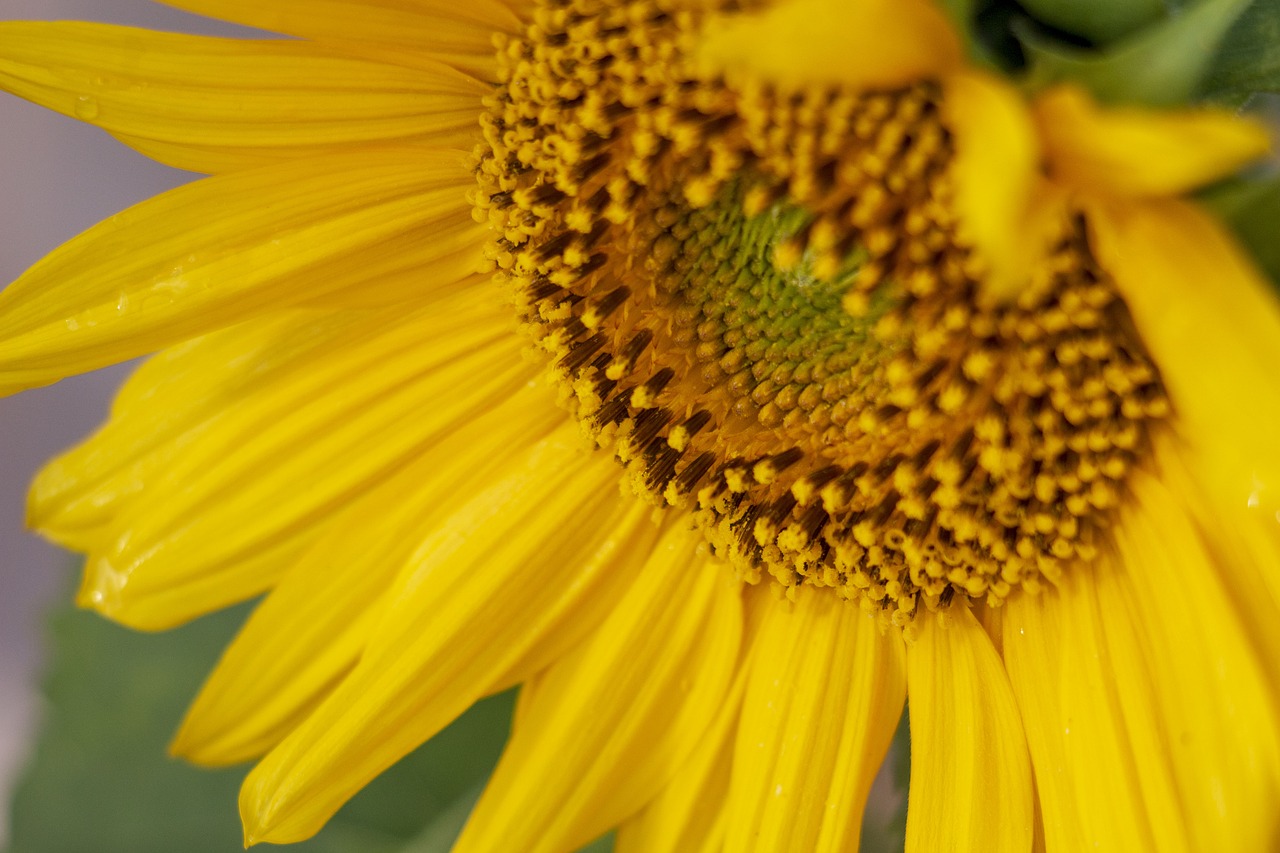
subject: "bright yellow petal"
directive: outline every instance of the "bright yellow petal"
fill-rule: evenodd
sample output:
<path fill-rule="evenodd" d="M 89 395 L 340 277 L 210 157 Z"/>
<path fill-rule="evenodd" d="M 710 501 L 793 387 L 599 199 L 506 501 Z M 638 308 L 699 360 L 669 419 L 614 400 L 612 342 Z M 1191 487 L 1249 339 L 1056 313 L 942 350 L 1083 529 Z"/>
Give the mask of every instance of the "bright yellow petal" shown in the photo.
<path fill-rule="evenodd" d="M 1257 655 L 1218 574 L 1233 567 L 1216 566 L 1177 495 L 1156 477 L 1138 470 L 1131 477 L 1132 498 L 1114 531 L 1118 544 L 1094 565 L 1071 571 L 1059 590 L 1010 601 L 1006 625 L 1006 657 L 1024 713 L 1040 786 L 1050 852 L 1085 849 L 1268 850 L 1280 835 L 1280 748 L 1275 700 Z"/>
<path fill-rule="evenodd" d="M 778 604 L 766 588 L 758 586 L 743 589 L 746 613 L 741 652 L 734 681 L 713 722 L 673 777 L 644 809 L 620 825 L 615 838 L 615 853 L 723 853 L 727 824 L 725 805 L 730 785 L 734 748 L 746 685 L 752 669 L 750 661 L 758 647 L 764 615 Z"/>
<path fill-rule="evenodd" d="M 1108 635 L 1122 704 L 1131 719 L 1148 709 L 1156 719 L 1164 768 L 1152 757 L 1139 754 L 1136 762 L 1143 773 L 1162 772 L 1176 784 L 1189 849 L 1267 849 L 1280 837 L 1280 818 L 1274 806 L 1280 799 L 1280 753 L 1276 725 L 1280 713 L 1240 623 L 1183 511 L 1157 478 L 1137 477 L 1132 487 L 1144 522 L 1122 520 L 1118 557 L 1127 573 L 1102 577 L 1098 595 L 1107 612 L 1143 629 L 1134 637 L 1116 636 L 1108 619 Z"/>
<path fill-rule="evenodd" d="M 967 608 L 956 606 L 946 615 L 946 624 L 930 613 L 917 619 L 918 637 L 907 649 L 907 683 L 910 700 L 911 766 L 906 835 L 906 853 L 936 853 L 940 851 L 1031 851 L 1034 824 L 1032 780 L 1022 725 L 1004 667 L 985 631 Z"/>
<path fill-rule="evenodd" d="M 1081 88 L 1062 86 L 1042 94 L 1035 103 L 1035 113 L 1051 178 L 1097 195 L 1168 196 L 1183 194 L 1231 173 L 1266 154 L 1271 142 L 1263 126 L 1230 113 L 1208 109 L 1161 112 L 1130 107 L 1100 108 Z"/>
<path fill-rule="evenodd" d="M 344 502 L 386 478 L 399 467 L 526 384 L 530 369 L 520 361 L 519 346 L 488 306 L 474 307 L 464 294 L 437 309 L 401 317 L 378 315 L 348 329 L 321 353 L 303 352 L 298 360 L 277 365 L 274 378 L 211 411 L 197 393 L 189 411 L 171 411 L 143 403 L 136 418 L 126 410 L 80 454 L 88 470 L 62 462 L 60 476 L 79 483 L 58 492 L 62 512 L 79 505 L 94 513 L 113 503 L 87 561 L 80 601 L 128 624 L 147 629 L 164 628 L 257 593 L 269 585 Z M 130 424 L 157 424 L 170 433 L 161 443 L 130 460 L 137 449 Z M 37 506 L 33 514 L 55 527 L 61 519 L 49 508 Z M 118 442 L 128 463 L 116 468 L 113 449 Z"/>
<path fill-rule="evenodd" d="M 1251 638 L 1260 662 L 1268 671 L 1273 692 L 1280 698 L 1280 535 L 1280 521 L 1275 514 L 1259 505 L 1243 505 L 1216 492 L 1215 471 L 1205 469 L 1205 460 L 1198 458 L 1170 429 L 1159 433 L 1152 441 L 1160 479 L 1184 503 L 1206 548 L 1213 556 L 1221 581 L 1228 589 L 1242 624 Z"/>
<path fill-rule="evenodd" d="M 551 662 L 532 656 L 542 637 L 562 621 L 575 618 L 584 600 L 617 581 L 637 577 L 657 533 L 644 503 L 619 495 L 616 462 L 582 450 L 577 425 L 567 424 L 470 495 L 457 495 L 450 514 L 416 550 L 388 594 L 386 609 L 356 668 L 319 707 L 251 772 L 241 791 L 241 809 L 247 840 L 279 843 L 307 838 L 368 781 L 442 728 L 525 661 L 521 678 L 528 678 Z"/>
<path fill-rule="evenodd" d="M 150 156 L 177 168 L 213 173 L 361 145 L 415 142 L 467 148 L 476 134 L 480 100 L 488 87 L 447 66 L 410 69 L 331 55 L 307 42 L 208 38 L 89 23 L 8 21 L 0 23 L 0 87 L 34 102 L 104 128 Z"/>
<path fill-rule="evenodd" d="M 1280 510 L 1280 442 L 1275 439 L 1280 409 L 1280 309 L 1274 292 L 1221 227 L 1195 206 L 1174 199 L 1092 205 L 1087 213 L 1093 248 L 1102 266 L 1113 276 L 1173 403 L 1178 429 L 1213 480 L 1213 492 L 1242 509 L 1255 505 L 1271 513 Z"/>
<path fill-rule="evenodd" d="M 726 811 L 727 850 L 783 851 L 801 850 L 842 851 L 856 847 L 866 797 L 899 721 L 905 694 L 905 665 L 900 635 L 881 633 L 874 618 L 857 606 L 821 590 L 801 589 L 794 607 L 776 601 L 765 615 L 753 658 L 734 755 L 732 781 Z"/>
<path fill-rule="evenodd" d="M 791 90 L 813 85 L 838 85 L 858 89 L 896 87 L 923 79 L 935 79 L 960 65 L 963 55 L 960 41 L 942 11 L 931 0 L 788 0 L 756 13 L 728 16 L 712 23 L 695 48 L 698 59 L 713 69 L 729 74 L 730 79 L 743 76 Z"/>
<path fill-rule="evenodd" d="M 486 80 L 495 78 L 496 64 L 493 37 L 496 33 L 515 33 L 519 28 L 519 18 L 512 12 L 510 3 L 488 0 L 284 0 L 160 0 L 169 5 L 212 17 L 329 44 L 341 51 L 416 68 L 439 60 Z"/>
<path fill-rule="evenodd" d="M 189 341 L 166 350 L 145 361 L 123 385 L 112 405 L 111 416 L 95 435 L 46 464 L 36 476 L 28 493 L 26 525 L 71 550 L 87 551 L 111 535 L 109 527 L 123 505 L 131 501 L 147 482 L 156 479 L 187 442 L 183 437 L 194 426 L 215 418 L 220 410 L 294 375 L 295 366 L 340 337 L 365 317 L 293 311 L 262 318 Z"/>
<path fill-rule="evenodd" d="M 418 544 L 448 518 L 457 495 L 469 493 L 504 469 L 563 422 L 563 412 L 548 403 L 545 389 L 530 385 L 449 435 L 382 486 L 363 496 L 328 524 L 313 546 L 300 556 L 238 634 L 193 703 L 171 748 L 174 753 L 204 764 L 232 764 L 256 758 L 271 749 L 305 718 L 354 666 L 373 633 L 398 570 L 409 559 Z M 572 621 L 584 634 L 594 622 L 585 611 Z"/>
<path fill-rule="evenodd" d="M 722 853 L 726 828 L 725 802 L 731 778 L 733 747 L 745 678 L 745 668 L 740 673 L 715 720 L 701 739 L 693 752 L 659 793 L 644 809 L 618 827 L 614 847 L 615 853 Z"/>
<path fill-rule="evenodd" d="M 471 179 L 462 154 L 425 148 L 371 150 L 288 162 L 198 181 L 153 198 L 108 219 L 48 255 L 0 294 L 0 395 L 120 361 L 301 301 L 377 282 L 380 276 L 413 267 L 421 270 L 423 293 L 454 284 L 477 267 L 485 227 L 473 222 L 465 194 Z"/>
<path fill-rule="evenodd" d="M 1159 772 L 1151 774 L 1144 792 L 1106 653 L 1103 625 L 1107 618 L 1123 618 L 1103 612 L 1092 580 L 1085 572 L 1113 569 L 1111 565 L 1096 565 L 1069 572 L 1058 588 L 1036 596 L 1016 596 L 1005 605 L 1005 654 L 1010 676 L 1021 710 L 1035 770 L 1049 853 L 1090 849 L 1123 851 L 1164 849 L 1185 850 L 1180 821 L 1169 827 L 1153 826 L 1147 811 L 1177 820 L 1176 794 Z M 1157 847 L 1154 837 L 1161 830 L 1172 847 Z"/>
<path fill-rule="evenodd" d="M 614 612 L 582 646 L 541 676 L 535 693 L 454 850 L 458 853 L 507 849 L 545 853 L 574 850 L 611 828 L 654 796 L 694 748 L 726 701 L 737 664 L 742 625 L 740 585 L 721 564 L 697 552 L 706 548 L 700 532 L 676 527 L 663 538 Z"/>
<path fill-rule="evenodd" d="M 1034 125 L 1021 94 L 1012 86 L 992 76 L 972 71 L 950 75 L 943 81 L 942 116 L 952 134 L 955 150 L 951 171 L 959 236 L 975 249 L 985 268 L 982 282 L 984 295 L 997 300 L 1011 300 L 1029 284 L 1034 264 L 1047 250 L 1049 237 L 1061 214 L 1061 205 L 1042 185 L 1039 148 Z"/>

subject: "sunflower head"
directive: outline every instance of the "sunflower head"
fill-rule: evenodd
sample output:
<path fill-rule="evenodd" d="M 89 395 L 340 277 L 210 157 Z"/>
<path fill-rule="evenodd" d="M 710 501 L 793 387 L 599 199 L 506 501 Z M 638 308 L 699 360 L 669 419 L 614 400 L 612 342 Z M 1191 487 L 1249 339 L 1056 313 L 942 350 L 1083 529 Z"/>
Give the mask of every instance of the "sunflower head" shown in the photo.
<path fill-rule="evenodd" d="M 563 398 L 595 442 L 617 454 L 637 492 L 660 504 L 688 508 L 718 550 L 748 581 L 821 587 L 906 625 L 920 607 L 943 608 L 957 597 L 998 604 L 1018 586 L 1035 587 L 1074 562 L 1091 559 L 1134 462 L 1147 452 L 1149 428 L 1169 414 L 1169 400 L 1112 279 L 1096 262 L 1083 219 L 1064 205 L 1051 210 L 1038 234 L 1045 248 L 1008 298 L 990 299 L 991 266 L 966 235 L 965 212 L 956 200 L 957 137 L 947 118 L 948 78 L 959 48 L 946 41 L 924 69 L 915 55 L 881 65 L 879 78 L 827 68 L 822 79 L 805 79 L 803 67 L 777 80 L 743 76 L 732 59 L 775 25 L 727 6 L 566 2 L 541 6 L 525 33 L 502 42 L 498 90 L 487 99 L 477 166 L 476 217 L 494 228 L 487 255 L 515 299 L 531 339 L 549 354 Z M 800 2 L 778 26 L 814 27 L 822 16 L 795 16 Z M 924 27 L 938 14 L 922 6 Z"/>
<path fill-rule="evenodd" d="M 32 524 L 90 555 L 81 601 L 138 628 L 159 628 L 267 592 L 188 713 L 173 751 L 206 764 L 261 758 L 240 792 L 247 841 L 305 839 L 367 782 L 484 696 L 523 683 L 512 739 L 455 850 L 571 850 L 619 824 L 620 851 L 855 849 L 866 797 L 909 692 L 913 771 L 906 849 L 1125 850 L 1257 849 L 1275 838 L 1280 779 L 1280 444 L 1280 307 L 1257 267 L 1206 209 L 1206 188 L 1232 176 L 1274 209 L 1274 187 L 1248 171 L 1271 146 L 1261 125 L 1206 102 L 1214 59 L 1183 48 L 1220 41 L 1247 7 L 1274 20 L 1274 3 L 1207 0 L 1175 16 L 1148 0 L 1097 3 L 895 0 L 172 0 L 175 4 L 302 38 L 235 42 L 84 25 L 0 27 L 0 84 L 103 127 L 152 156 L 214 175 L 124 213 L 60 249 L 0 295 L 0 392 L 163 348 L 127 385 L 102 432 L 49 467 L 33 488 Z"/>

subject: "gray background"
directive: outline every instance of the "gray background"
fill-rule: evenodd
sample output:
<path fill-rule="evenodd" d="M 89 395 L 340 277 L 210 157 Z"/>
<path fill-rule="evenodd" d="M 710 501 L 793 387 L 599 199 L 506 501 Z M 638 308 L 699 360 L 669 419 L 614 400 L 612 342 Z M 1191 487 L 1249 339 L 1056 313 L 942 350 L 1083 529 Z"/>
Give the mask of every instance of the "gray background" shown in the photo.
<path fill-rule="evenodd" d="M 25 486 L 42 461 L 86 435 L 102 420 L 114 389 L 129 369 L 118 367 L 0 400 L 0 849 L 6 844 L 9 791 L 34 734 L 39 712 L 38 672 L 41 660 L 41 616 L 60 596 L 69 595 L 77 559 L 26 532 L 22 526 Z M 153 163 L 96 129 L 0 93 L 0 283 L 8 283 L 48 251 L 103 218 L 195 176 Z M 100 20 L 162 29 L 231 34 L 237 30 L 142 0 L 0 0 L 0 20 L 29 18 Z"/>

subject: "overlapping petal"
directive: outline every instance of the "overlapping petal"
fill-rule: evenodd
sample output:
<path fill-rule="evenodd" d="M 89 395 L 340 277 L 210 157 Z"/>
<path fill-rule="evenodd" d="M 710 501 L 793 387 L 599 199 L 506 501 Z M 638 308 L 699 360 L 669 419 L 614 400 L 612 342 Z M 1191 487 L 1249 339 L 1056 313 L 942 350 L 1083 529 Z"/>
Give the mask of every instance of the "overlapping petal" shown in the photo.
<path fill-rule="evenodd" d="M 676 527 L 665 535 L 636 574 L 632 587 L 589 640 L 541 675 L 503 756 L 455 849 L 460 853 L 508 848 L 548 853 L 579 848 L 637 810 L 667 784 L 725 704 L 737 665 L 743 617 L 740 593 L 731 573 L 705 555 L 700 532 Z"/>
<path fill-rule="evenodd" d="M 1206 550 L 1213 558 L 1218 578 L 1231 597 L 1234 608 L 1244 630 L 1251 640 L 1259 662 L 1267 671 L 1273 693 L 1280 698 L 1280 656 L 1273 651 L 1280 648 L 1280 519 L 1259 501 L 1242 503 L 1237 496 L 1218 491 L 1217 471 L 1191 450 L 1187 443 L 1169 430 L 1157 436 L 1154 442 L 1153 453 L 1160 479 L 1180 499 Z"/>
<path fill-rule="evenodd" d="M 662 851 L 687 851 L 691 853 L 720 853 L 723 849 L 727 817 L 724 806 L 732 776 L 733 747 L 747 670 L 741 667 L 734 684 L 704 735 L 674 776 L 644 809 L 619 825 L 615 841 L 615 853 L 658 853 Z"/>
<path fill-rule="evenodd" d="M 446 518 L 417 546 L 387 594 L 384 612 L 358 664 L 327 699 L 250 773 L 241 792 L 241 809 L 248 841 L 288 842 L 310 836 L 366 782 L 438 731 L 479 698 L 497 688 L 522 661 L 521 681 L 551 663 L 530 654 L 557 625 L 576 616 L 581 604 L 611 578 L 635 576 L 652 547 L 654 529 L 643 504 L 617 494 L 615 462 L 582 451 L 576 426 L 567 423 L 494 476 L 454 501 Z"/>
<path fill-rule="evenodd" d="M 187 397 L 185 409 L 167 406 L 177 395 L 159 395 L 124 406 L 101 433 L 42 479 L 45 492 L 32 513 L 48 529 L 71 526 L 75 536 L 91 539 L 81 601 L 136 627 L 163 628 L 262 591 L 309 543 L 316 529 L 350 500 L 526 384 L 529 373 L 519 360 L 519 347 L 490 307 L 461 296 L 409 315 L 374 314 L 349 325 L 317 350 L 281 345 L 286 352 L 274 365 L 245 364 L 242 370 L 267 374 L 240 384 L 234 400 L 220 400 L 217 382 L 209 399 L 196 392 Z M 169 375 L 189 376 L 218 370 L 198 344 L 147 372 L 146 383 L 162 385 Z M 140 445 L 134 430 L 150 432 Z M 212 354 L 222 352 L 222 341 L 213 341 Z"/>
<path fill-rule="evenodd" d="M 1133 500 L 1125 506 L 1115 532 L 1116 545 L 1086 572 L 1068 572 L 1057 589 L 1011 601 L 1005 624 L 1005 654 L 1026 725 L 1040 794 L 1049 853 L 1080 849 L 1269 850 L 1280 836 L 1280 821 L 1273 806 L 1280 795 L 1280 751 L 1275 694 L 1220 574 L 1236 567 L 1216 564 L 1183 505 L 1164 483 L 1143 470 L 1131 477 Z"/>
<path fill-rule="evenodd" d="M 547 390 L 535 384 L 518 389 L 492 409 L 468 419 L 465 428 L 452 431 L 383 484 L 362 495 L 330 521 L 311 547 L 300 555 L 232 642 L 188 711 L 171 751 L 202 764 L 230 764 L 259 757 L 283 739 L 339 682 L 356 663 L 377 626 L 397 573 L 417 548 L 450 515 L 456 495 L 466 493 L 499 474 L 562 423 L 562 416 L 547 403 Z M 568 625 L 581 637 L 597 623 L 585 606 Z M 596 589 L 592 598 L 611 599 Z"/>
<path fill-rule="evenodd" d="M 802 589 L 793 609 L 774 601 L 764 616 L 753 657 L 734 751 L 732 777 L 725 815 L 726 849 L 769 851 L 810 850 L 839 852 L 856 847 L 866 797 L 900 717 L 906 688 L 905 664 L 901 635 L 881 633 L 873 616 L 822 590 Z"/>
<path fill-rule="evenodd" d="M 306 159 L 218 176 L 182 186 L 111 217 L 48 255 L 0 293 L 0 394 L 11 393 L 150 352 L 205 332 L 325 295 L 376 286 L 381 277 L 416 269 L 424 296 L 454 284 L 475 270 L 485 229 L 471 220 L 465 189 L 470 180 L 463 153 L 413 147 L 359 151 Z"/>

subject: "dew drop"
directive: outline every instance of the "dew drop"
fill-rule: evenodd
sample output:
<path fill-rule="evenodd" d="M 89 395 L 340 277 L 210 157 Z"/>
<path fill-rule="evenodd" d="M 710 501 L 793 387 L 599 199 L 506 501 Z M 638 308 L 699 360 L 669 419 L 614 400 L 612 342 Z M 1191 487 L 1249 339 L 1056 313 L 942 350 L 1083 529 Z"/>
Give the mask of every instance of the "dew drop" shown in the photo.
<path fill-rule="evenodd" d="M 120 292 L 117 299 L 116 308 L 117 311 L 122 313 L 127 310 L 129 303 L 129 299 L 128 294 L 124 292 Z"/>
<path fill-rule="evenodd" d="M 98 116 L 100 111 L 100 105 L 95 97 L 84 95 L 77 98 L 74 108 L 75 116 L 83 120 L 92 120 Z"/>

